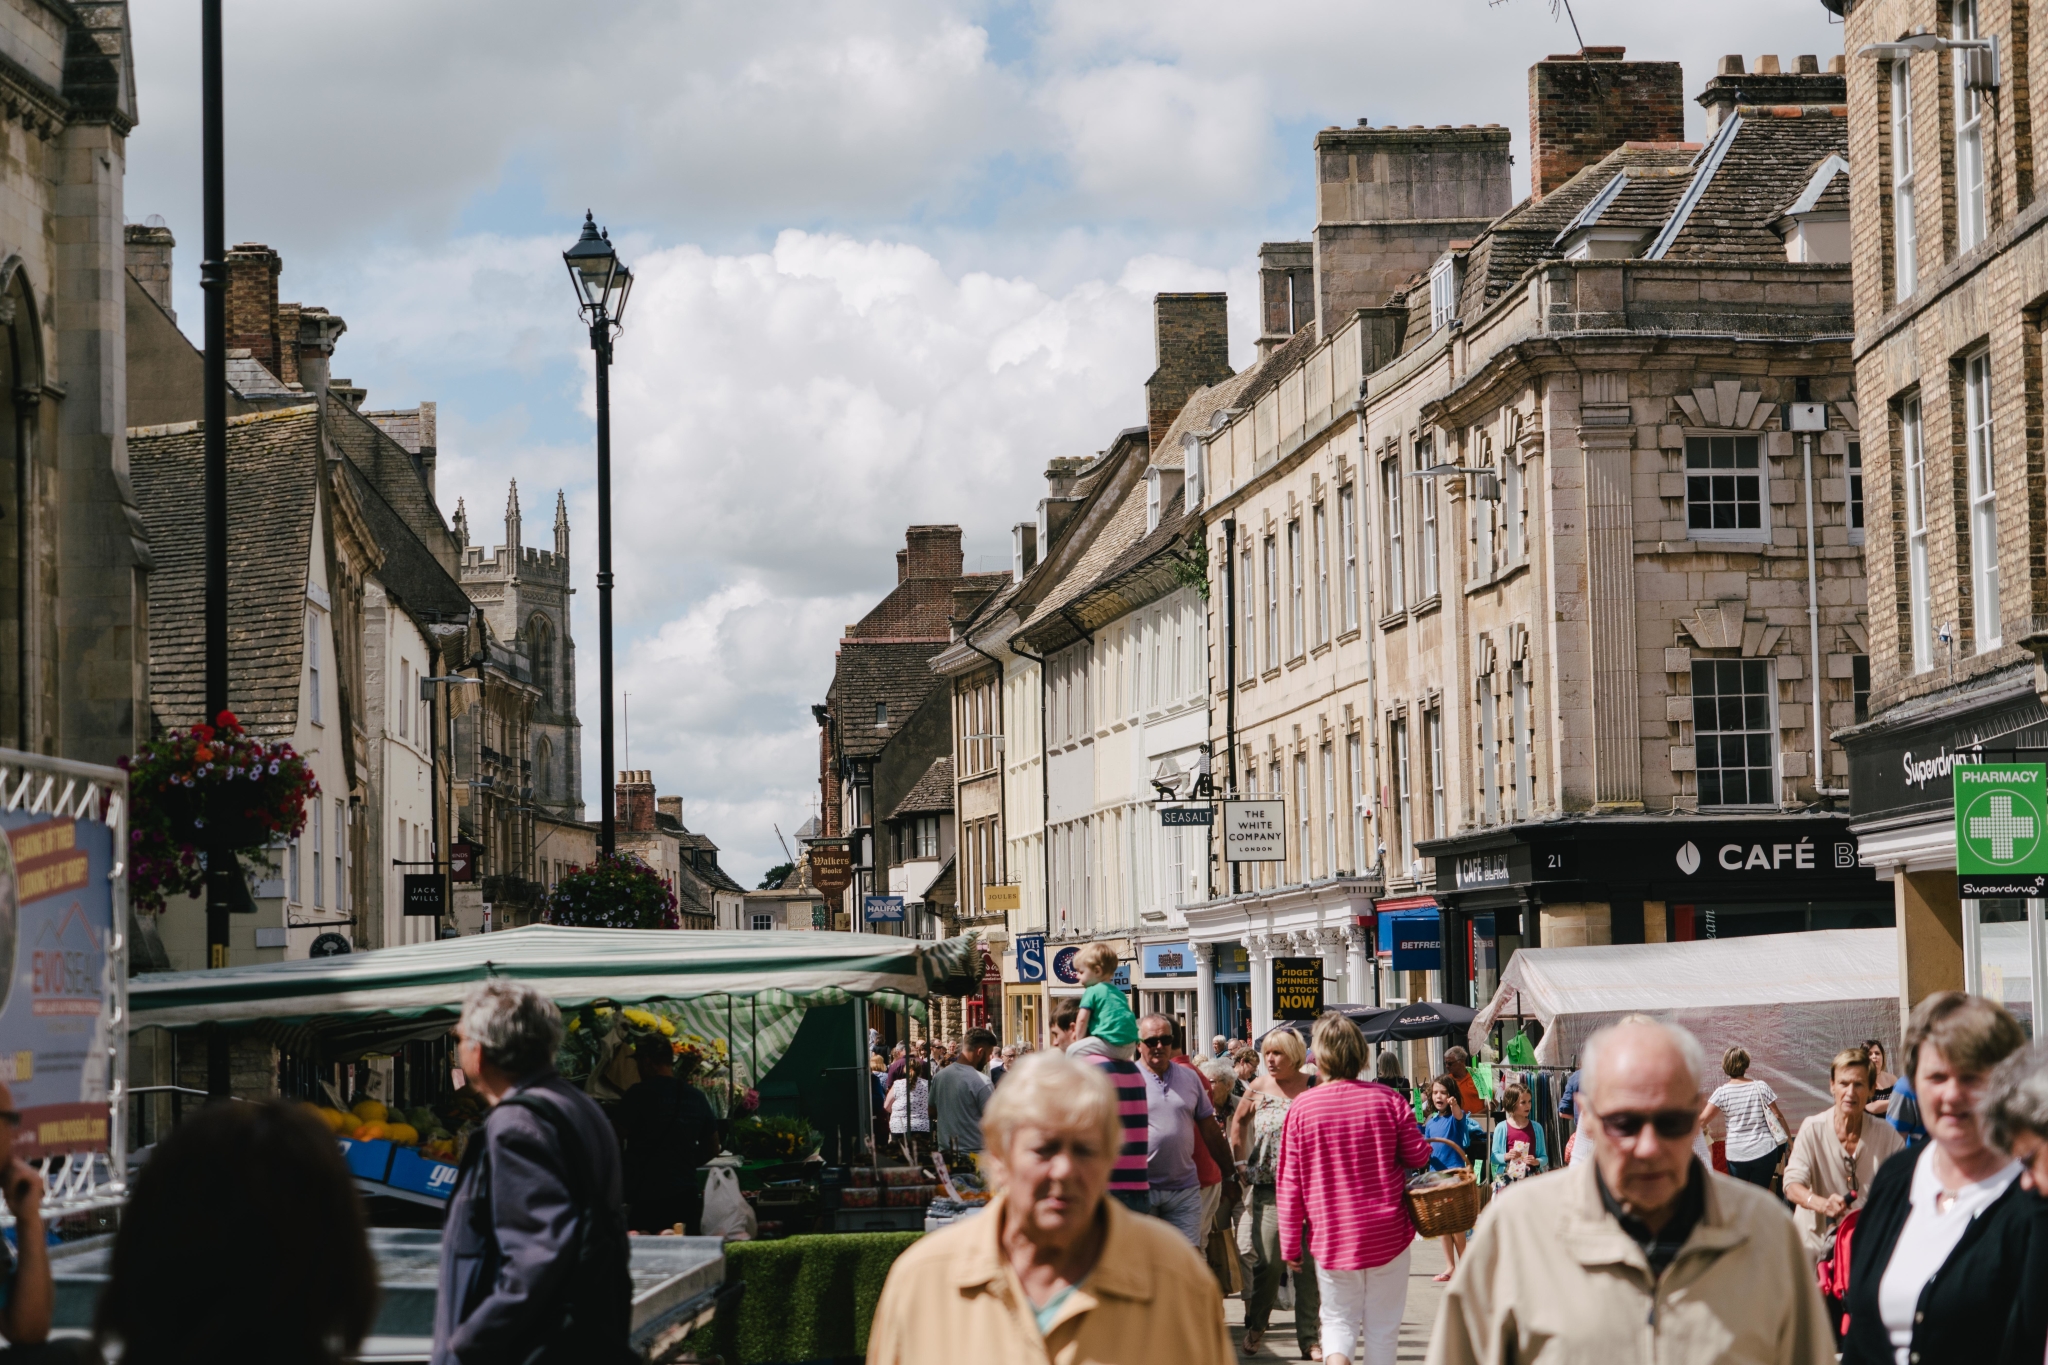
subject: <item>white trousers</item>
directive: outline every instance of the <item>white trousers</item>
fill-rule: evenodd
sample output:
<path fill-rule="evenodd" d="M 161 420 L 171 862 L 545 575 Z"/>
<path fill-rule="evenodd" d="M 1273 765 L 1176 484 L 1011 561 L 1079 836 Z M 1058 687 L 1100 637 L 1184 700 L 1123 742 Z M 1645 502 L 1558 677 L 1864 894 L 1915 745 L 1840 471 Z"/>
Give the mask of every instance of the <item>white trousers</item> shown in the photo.
<path fill-rule="evenodd" d="M 1316 1276 L 1321 1295 L 1321 1344 L 1325 1357 L 1342 1356 L 1353 1365 L 1396 1365 L 1401 1325 L 1408 1287 L 1411 1249 L 1404 1249 L 1392 1262 L 1371 1269 L 1331 1270 L 1317 1264 Z"/>

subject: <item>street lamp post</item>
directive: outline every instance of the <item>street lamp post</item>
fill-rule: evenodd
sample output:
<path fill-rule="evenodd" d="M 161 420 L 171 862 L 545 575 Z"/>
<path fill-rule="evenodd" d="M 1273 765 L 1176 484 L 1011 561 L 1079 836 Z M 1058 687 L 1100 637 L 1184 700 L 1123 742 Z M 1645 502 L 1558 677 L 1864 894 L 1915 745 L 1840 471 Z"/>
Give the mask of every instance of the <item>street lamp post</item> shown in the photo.
<path fill-rule="evenodd" d="M 226 411 L 226 307 L 221 0 L 202 0 L 202 146 L 204 339 L 203 386 L 203 470 L 205 625 L 205 721 L 214 724 L 229 705 Z M 230 876 L 241 875 L 229 850 L 210 840 L 206 855 L 206 927 L 209 968 L 225 968 L 229 962 Z M 207 1090 L 215 1097 L 228 1097 L 231 1088 L 228 1041 L 217 1025 L 209 1029 L 207 1043 Z"/>
<path fill-rule="evenodd" d="M 580 312 L 588 324 L 595 359 L 597 447 L 599 660 L 603 710 L 601 720 L 601 760 L 605 786 L 601 803 L 600 853 L 608 857 L 615 852 L 614 739 L 612 612 L 609 373 L 613 339 L 619 330 L 632 282 L 631 272 L 620 262 L 606 232 L 600 231 L 589 211 L 578 241 L 563 256 L 577 293 Z"/>

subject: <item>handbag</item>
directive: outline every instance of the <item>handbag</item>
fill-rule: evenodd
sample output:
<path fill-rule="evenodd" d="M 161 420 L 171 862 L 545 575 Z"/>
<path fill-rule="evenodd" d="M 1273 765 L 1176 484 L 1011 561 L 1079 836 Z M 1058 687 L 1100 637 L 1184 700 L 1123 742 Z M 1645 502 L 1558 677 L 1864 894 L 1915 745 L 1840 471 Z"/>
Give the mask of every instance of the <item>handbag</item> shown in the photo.
<path fill-rule="evenodd" d="M 1766 1106 L 1763 1111 L 1766 1123 L 1775 1143 L 1781 1147 L 1791 1141 L 1790 1136 L 1774 1108 Z"/>

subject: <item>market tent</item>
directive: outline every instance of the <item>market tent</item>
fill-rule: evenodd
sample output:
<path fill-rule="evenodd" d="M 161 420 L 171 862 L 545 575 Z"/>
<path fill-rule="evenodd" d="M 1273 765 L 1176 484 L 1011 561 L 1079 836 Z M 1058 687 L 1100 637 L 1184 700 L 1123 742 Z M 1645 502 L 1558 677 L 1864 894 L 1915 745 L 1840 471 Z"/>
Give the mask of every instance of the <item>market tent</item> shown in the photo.
<path fill-rule="evenodd" d="M 129 1028 L 180 1028 L 212 1023 L 251 1026 L 305 1050 L 342 1058 L 445 1032 L 469 984 L 495 976 L 526 981 L 548 993 L 564 1011 L 603 1000 L 623 1006 L 655 1001 L 691 1002 L 699 1010 L 758 1000 L 764 1013 L 867 996 L 918 1014 L 927 995 L 952 993 L 979 974 L 971 937 L 934 944 L 873 934 L 615 930 L 536 925 L 503 932 L 327 957 L 200 971 L 142 974 L 129 983 Z"/>
<path fill-rule="evenodd" d="M 1788 1119 L 1795 1122 L 1828 1106 L 1828 1062 L 1838 1050 L 1877 1037 L 1895 1046 L 1899 1035 L 1897 940 L 1892 928 L 1825 931 L 1657 944 L 1525 949 L 1514 953 L 1490 1002 L 1475 1018 L 1469 1035 L 1475 1055 L 1497 1019 L 1536 1018 L 1546 1029 L 1536 1054 L 1539 1064 L 1574 1067 L 1590 1034 L 1630 1013 L 1643 1013 L 1690 1028 L 1706 1049 L 1709 1074 L 1701 1079 L 1709 1091 L 1722 1080 L 1719 1061 L 1726 1048 L 1739 1044 L 1752 1055 L 1750 1074 L 1771 1084 Z"/>

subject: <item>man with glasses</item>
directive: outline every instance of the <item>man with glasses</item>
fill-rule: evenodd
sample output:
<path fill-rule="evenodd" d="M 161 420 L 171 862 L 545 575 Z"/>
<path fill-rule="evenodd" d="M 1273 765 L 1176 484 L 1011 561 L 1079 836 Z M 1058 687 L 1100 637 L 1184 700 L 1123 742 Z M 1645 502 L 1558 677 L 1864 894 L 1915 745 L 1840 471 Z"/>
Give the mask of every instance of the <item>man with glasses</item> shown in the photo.
<path fill-rule="evenodd" d="M 1216 1119 L 1213 1105 L 1203 1078 L 1193 1069 L 1175 1064 L 1176 1026 L 1170 1018 L 1156 1013 L 1143 1016 L 1138 1023 L 1138 1061 L 1146 1083 L 1148 1156 L 1151 1213 L 1173 1224 L 1198 1251 L 1205 1245 L 1201 1191 L 1193 1144 L 1200 1139 L 1221 1170 L 1233 1169 L 1233 1160 Z"/>
<path fill-rule="evenodd" d="M 1782 1204 L 1766 1192 L 1710 1171 L 1694 1157 L 1704 1056 L 1691 1033 L 1659 1021 L 1625 1022 L 1594 1035 L 1584 1050 L 1580 1140 L 1593 1142 L 1592 1162 L 1515 1185 L 1494 1199 L 1448 1288 L 1429 1347 L 1428 1365 L 1463 1365 L 1546 1357 L 1698 1365 L 1731 1360 L 1788 1365 L 1833 1365 L 1834 1342 L 1805 1248 Z"/>

